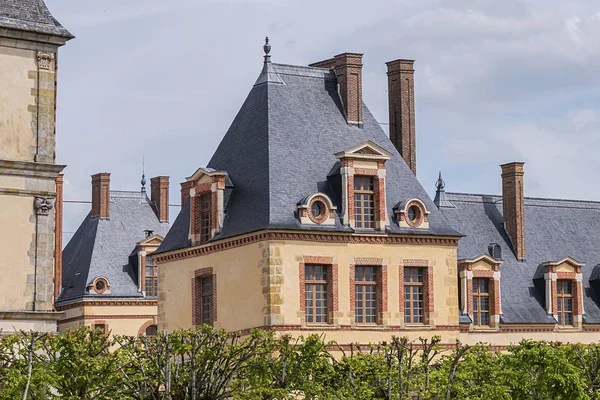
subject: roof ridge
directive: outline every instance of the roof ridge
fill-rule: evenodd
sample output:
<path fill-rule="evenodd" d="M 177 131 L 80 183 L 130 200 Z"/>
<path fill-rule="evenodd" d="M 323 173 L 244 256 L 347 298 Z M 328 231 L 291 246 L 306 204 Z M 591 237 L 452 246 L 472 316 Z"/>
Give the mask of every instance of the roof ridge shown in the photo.
<path fill-rule="evenodd" d="M 525 196 L 523 200 L 529 200 L 542 201 L 571 203 L 588 204 L 592 204 L 600 206 L 600 201 L 596 200 L 589 200 L 567 199 L 554 198 L 548 197 L 549 198 L 541 197 L 533 197 Z M 480 197 L 478 196 L 484 197 L 484 196 L 497 198 L 502 199 L 501 195 L 482 194 L 476 193 L 472 193 L 450 192 L 445 192 L 449 195 L 465 196 Z M 455 201 L 462 201 L 460 200 L 452 200 Z"/>

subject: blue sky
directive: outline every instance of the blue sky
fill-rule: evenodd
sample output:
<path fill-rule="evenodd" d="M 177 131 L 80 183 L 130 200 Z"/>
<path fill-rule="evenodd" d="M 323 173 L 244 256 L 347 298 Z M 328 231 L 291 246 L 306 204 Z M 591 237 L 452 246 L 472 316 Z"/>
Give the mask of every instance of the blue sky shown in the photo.
<path fill-rule="evenodd" d="M 600 187 L 596 184 L 600 149 L 600 3 L 590 0 L 571 2 L 548 0 L 521 1 L 503 0 L 342 1 L 140 0 L 45 0 L 54 16 L 77 37 L 59 52 L 58 135 L 57 161 L 66 165 L 65 200 L 90 200 L 91 192 L 90 174 L 111 171 L 112 189 L 138 190 L 143 154 L 146 161 L 146 176 L 170 175 L 172 204 L 179 204 L 179 183 L 201 166 L 205 166 L 251 88 L 262 67 L 262 47 L 265 34 L 271 38 L 273 62 L 305 65 L 346 51 L 363 53 L 363 97 L 379 122 L 388 122 L 385 62 L 397 58 L 415 58 L 415 83 L 418 179 L 431 194 L 438 170 L 442 170 L 448 191 L 500 194 L 500 163 L 525 160 L 525 196 L 600 200 Z M 89 205 L 65 204 L 65 245 L 89 210 Z M 171 208 L 172 220 L 179 209 Z"/>

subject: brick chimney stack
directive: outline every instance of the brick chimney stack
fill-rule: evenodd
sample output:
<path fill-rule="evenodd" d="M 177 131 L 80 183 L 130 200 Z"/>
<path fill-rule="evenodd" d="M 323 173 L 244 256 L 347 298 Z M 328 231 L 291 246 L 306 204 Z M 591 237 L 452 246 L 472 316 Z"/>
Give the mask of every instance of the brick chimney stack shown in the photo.
<path fill-rule="evenodd" d="M 102 219 L 106 219 L 110 218 L 110 173 L 99 173 L 92 176 L 92 216 L 101 218 Z"/>
<path fill-rule="evenodd" d="M 405 161 L 407 165 L 416 176 L 416 150 L 415 129 L 414 74 L 414 60 L 407 60 L 399 59 L 385 63 L 387 67 L 389 107 L 389 127 L 390 139 Z"/>
<path fill-rule="evenodd" d="M 151 201 L 154 203 L 158 213 L 158 217 L 160 222 L 169 222 L 169 176 L 159 176 L 157 177 L 151 178 Z"/>
<path fill-rule="evenodd" d="M 523 182 L 524 173 L 523 168 L 524 162 L 513 162 L 501 165 L 502 173 L 502 195 L 504 224 L 505 230 L 509 237 L 512 244 L 515 255 L 518 260 L 523 261 L 526 259 L 525 238 L 524 201 Z"/>
<path fill-rule="evenodd" d="M 190 190 L 193 186 L 193 181 L 187 181 L 181 183 L 181 208 L 185 205 L 188 200 L 190 196 Z"/>
<path fill-rule="evenodd" d="M 342 53 L 329 59 L 311 64 L 308 66 L 333 69 L 337 77 L 339 94 L 342 101 L 348 124 L 362 126 L 363 122 L 362 113 L 362 54 L 354 53 Z"/>

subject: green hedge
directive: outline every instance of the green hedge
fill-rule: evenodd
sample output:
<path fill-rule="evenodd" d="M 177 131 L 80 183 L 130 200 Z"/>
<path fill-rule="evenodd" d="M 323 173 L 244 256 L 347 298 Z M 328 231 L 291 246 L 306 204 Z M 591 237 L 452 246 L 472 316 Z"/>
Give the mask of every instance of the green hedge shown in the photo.
<path fill-rule="evenodd" d="M 488 345 L 465 346 L 458 343 L 451 349 L 442 349 L 439 337 L 412 342 L 405 338 L 394 338 L 390 341 L 367 346 L 347 346 L 343 348 L 316 335 L 304 338 L 278 337 L 272 332 L 256 331 L 244 338 L 206 327 L 195 330 L 181 330 L 171 334 L 152 337 L 109 337 L 101 332 L 83 328 L 58 335 L 21 332 L 14 335 L 0 336 L 0 399 L 188 399 L 193 400 L 245 399 L 445 399 L 600 399 L 600 344 L 585 345 L 525 340 L 503 352 L 493 352 Z"/>

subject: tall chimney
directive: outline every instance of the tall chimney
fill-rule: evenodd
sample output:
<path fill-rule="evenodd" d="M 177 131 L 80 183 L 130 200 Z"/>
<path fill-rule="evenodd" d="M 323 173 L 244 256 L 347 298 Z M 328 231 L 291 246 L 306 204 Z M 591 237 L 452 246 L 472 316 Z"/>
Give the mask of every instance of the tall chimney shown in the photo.
<path fill-rule="evenodd" d="M 160 222 L 169 222 L 169 176 L 159 176 L 157 177 L 151 178 L 151 201 L 155 204 Z"/>
<path fill-rule="evenodd" d="M 502 192 L 503 210 L 504 226 L 512 244 L 513 250 L 517 259 L 523 262 L 526 258 L 525 241 L 524 199 L 523 184 L 523 177 L 524 173 L 523 168 L 524 162 L 513 162 L 501 165 L 502 173 Z"/>
<path fill-rule="evenodd" d="M 338 82 L 338 88 L 346 116 L 347 123 L 353 125 L 362 126 L 363 122 L 362 113 L 362 54 L 356 53 L 342 53 L 330 59 L 311 64 L 308 66 L 324 68 L 334 69 Z"/>
<path fill-rule="evenodd" d="M 390 139 L 401 155 L 412 172 L 416 175 L 416 154 L 414 96 L 414 60 L 407 60 L 399 59 L 385 63 L 387 67 L 389 107 L 389 127 Z"/>
<path fill-rule="evenodd" d="M 106 219 L 110 218 L 110 173 L 99 173 L 92 176 L 92 217 L 98 217 L 102 219 Z"/>
<path fill-rule="evenodd" d="M 193 186 L 193 181 L 187 181 L 181 183 L 181 207 L 185 206 L 185 205 L 188 200 L 190 196 L 190 190 Z"/>

